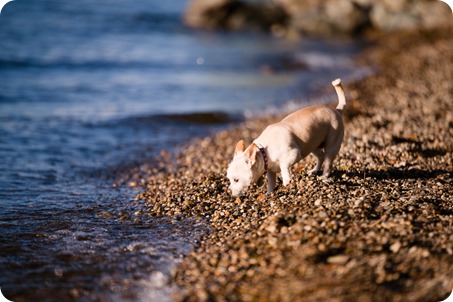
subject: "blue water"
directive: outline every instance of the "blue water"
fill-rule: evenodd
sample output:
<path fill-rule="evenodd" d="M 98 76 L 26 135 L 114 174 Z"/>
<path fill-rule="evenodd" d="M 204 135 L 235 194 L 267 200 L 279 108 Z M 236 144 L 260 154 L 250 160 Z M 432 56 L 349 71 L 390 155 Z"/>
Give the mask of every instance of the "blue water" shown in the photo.
<path fill-rule="evenodd" d="M 104 0 L 89 1 L 16 0 L 7 4 L 0 15 L 0 207 L 0 288 L 7 298 L 16 301 L 171 301 L 171 292 L 176 289 L 166 284 L 172 270 L 208 229 L 192 221 L 175 221 L 171 219 L 152 219 L 120 220 L 114 215 L 107 219 L 99 213 L 133 213 L 139 206 L 132 201 L 134 192 L 126 188 L 111 188 L 119 173 L 151 159 L 163 149 L 171 150 L 196 136 L 202 136 L 224 128 L 246 115 L 306 105 L 335 77 L 351 79 L 363 76 L 363 70 L 354 67 L 351 57 L 361 46 L 349 41 L 322 41 L 313 39 L 293 42 L 276 39 L 263 34 L 223 33 L 197 31 L 186 28 L 181 20 L 186 0 L 146 1 Z M 332 90 L 324 99 L 334 96 Z"/>

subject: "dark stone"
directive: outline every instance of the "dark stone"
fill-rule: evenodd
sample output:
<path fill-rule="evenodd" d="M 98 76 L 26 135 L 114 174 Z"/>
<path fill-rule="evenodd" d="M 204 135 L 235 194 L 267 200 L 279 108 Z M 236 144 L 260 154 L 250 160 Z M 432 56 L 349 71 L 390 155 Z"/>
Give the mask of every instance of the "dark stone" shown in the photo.
<path fill-rule="evenodd" d="M 284 0 L 267 1 L 261 0 L 191 0 L 185 15 L 185 21 L 190 26 L 198 28 L 229 30 L 235 31 L 240 30 L 259 30 L 271 32 L 279 36 L 320 35 L 358 35 L 368 30 L 389 31 L 404 30 L 422 28 L 431 28 L 447 23 L 452 16 L 449 7 L 439 1 L 420 0 L 416 1 L 406 0 L 385 0 L 381 1 L 359 0 L 320 0 L 316 1 Z"/>

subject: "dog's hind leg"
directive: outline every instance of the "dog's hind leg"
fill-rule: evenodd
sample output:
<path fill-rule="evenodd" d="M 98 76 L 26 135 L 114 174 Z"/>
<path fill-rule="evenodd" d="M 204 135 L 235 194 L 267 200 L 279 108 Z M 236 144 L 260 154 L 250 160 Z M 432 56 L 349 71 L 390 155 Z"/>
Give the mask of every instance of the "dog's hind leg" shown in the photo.
<path fill-rule="evenodd" d="M 328 178 L 330 175 L 333 161 L 335 156 L 327 156 L 327 154 L 324 160 L 324 167 L 322 177 L 324 178 Z"/>
<path fill-rule="evenodd" d="M 308 170 L 308 174 L 315 174 L 321 171 L 323 161 L 325 156 L 324 152 L 321 148 L 312 152 L 317 161 L 317 163 L 315 167 L 309 171 Z"/>
<path fill-rule="evenodd" d="M 322 177 L 325 178 L 329 177 L 331 172 L 333 162 L 337 155 L 341 147 L 342 139 L 343 139 L 343 135 L 341 132 L 341 134 L 337 136 L 333 144 L 325 148 L 325 155 L 323 164 L 324 166 Z"/>

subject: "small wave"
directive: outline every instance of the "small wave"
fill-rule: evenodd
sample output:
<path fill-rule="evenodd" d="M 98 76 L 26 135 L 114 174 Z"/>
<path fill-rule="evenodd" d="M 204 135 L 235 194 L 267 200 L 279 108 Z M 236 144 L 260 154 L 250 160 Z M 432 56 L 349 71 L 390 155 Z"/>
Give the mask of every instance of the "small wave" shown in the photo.
<path fill-rule="evenodd" d="M 185 113 L 163 114 L 149 115 L 130 117 L 126 118 L 121 121 L 124 124 L 153 124 L 157 122 L 171 123 L 178 124 L 189 124 L 208 125 L 212 125 L 225 124 L 237 122 L 241 120 L 241 117 L 221 112 L 197 112 L 193 113 Z"/>
<path fill-rule="evenodd" d="M 136 60 L 138 61 L 123 60 L 125 61 L 117 60 L 80 60 L 68 58 L 64 58 L 52 60 L 41 60 L 27 59 L 23 60 L 19 59 L 0 59 L 0 68 L 46 68 L 50 69 L 59 68 L 70 68 L 74 70 L 75 68 L 86 69 L 97 69 L 120 68 L 129 69 L 133 68 L 138 69 L 150 68 L 161 69 L 165 69 L 169 67 L 163 63 L 144 61 Z"/>
<path fill-rule="evenodd" d="M 309 67 L 314 68 L 331 68 L 346 67 L 355 66 L 353 61 L 348 55 L 344 55 L 338 54 L 340 55 L 325 54 L 317 52 L 308 52 L 304 53 L 300 53 L 295 56 L 296 60 Z"/>
<path fill-rule="evenodd" d="M 177 31 L 188 30 L 182 25 L 181 18 L 179 14 L 169 13 L 159 13 L 144 12 L 134 15 L 134 21 L 138 23 L 146 26 L 150 29 L 156 31 L 162 31 L 166 32 L 171 31 Z"/>
<path fill-rule="evenodd" d="M 199 112 L 201 113 L 177 114 L 166 114 L 156 116 L 162 119 L 179 122 L 201 124 L 225 124 L 239 121 L 239 116 L 232 116 L 232 115 L 220 112 Z"/>
<path fill-rule="evenodd" d="M 1 59 L 0 57 L 0 68 L 13 68 L 28 67 L 40 65 L 38 64 L 40 63 L 29 60 L 17 60 L 13 59 L 9 60 Z"/>

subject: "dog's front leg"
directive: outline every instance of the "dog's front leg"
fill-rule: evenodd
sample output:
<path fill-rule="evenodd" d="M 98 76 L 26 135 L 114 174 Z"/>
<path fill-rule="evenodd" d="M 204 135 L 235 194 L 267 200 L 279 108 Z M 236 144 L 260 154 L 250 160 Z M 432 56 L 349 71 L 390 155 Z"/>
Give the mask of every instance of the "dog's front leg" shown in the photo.
<path fill-rule="evenodd" d="M 281 166 L 281 172 L 283 184 L 285 186 L 287 186 L 290 182 L 291 177 L 290 172 L 289 166 Z"/>
<path fill-rule="evenodd" d="M 288 153 L 285 160 L 280 163 L 280 168 L 284 187 L 285 186 L 287 186 L 290 182 L 291 178 L 290 167 L 296 162 L 300 159 L 300 154 L 298 150 L 296 149 L 291 149 Z"/>
<path fill-rule="evenodd" d="M 268 188 L 267 193 L 268 194 L 272 193 L 274 191 L 276 184 L 276 174 L 275 172 L 267 171 Z"/>

